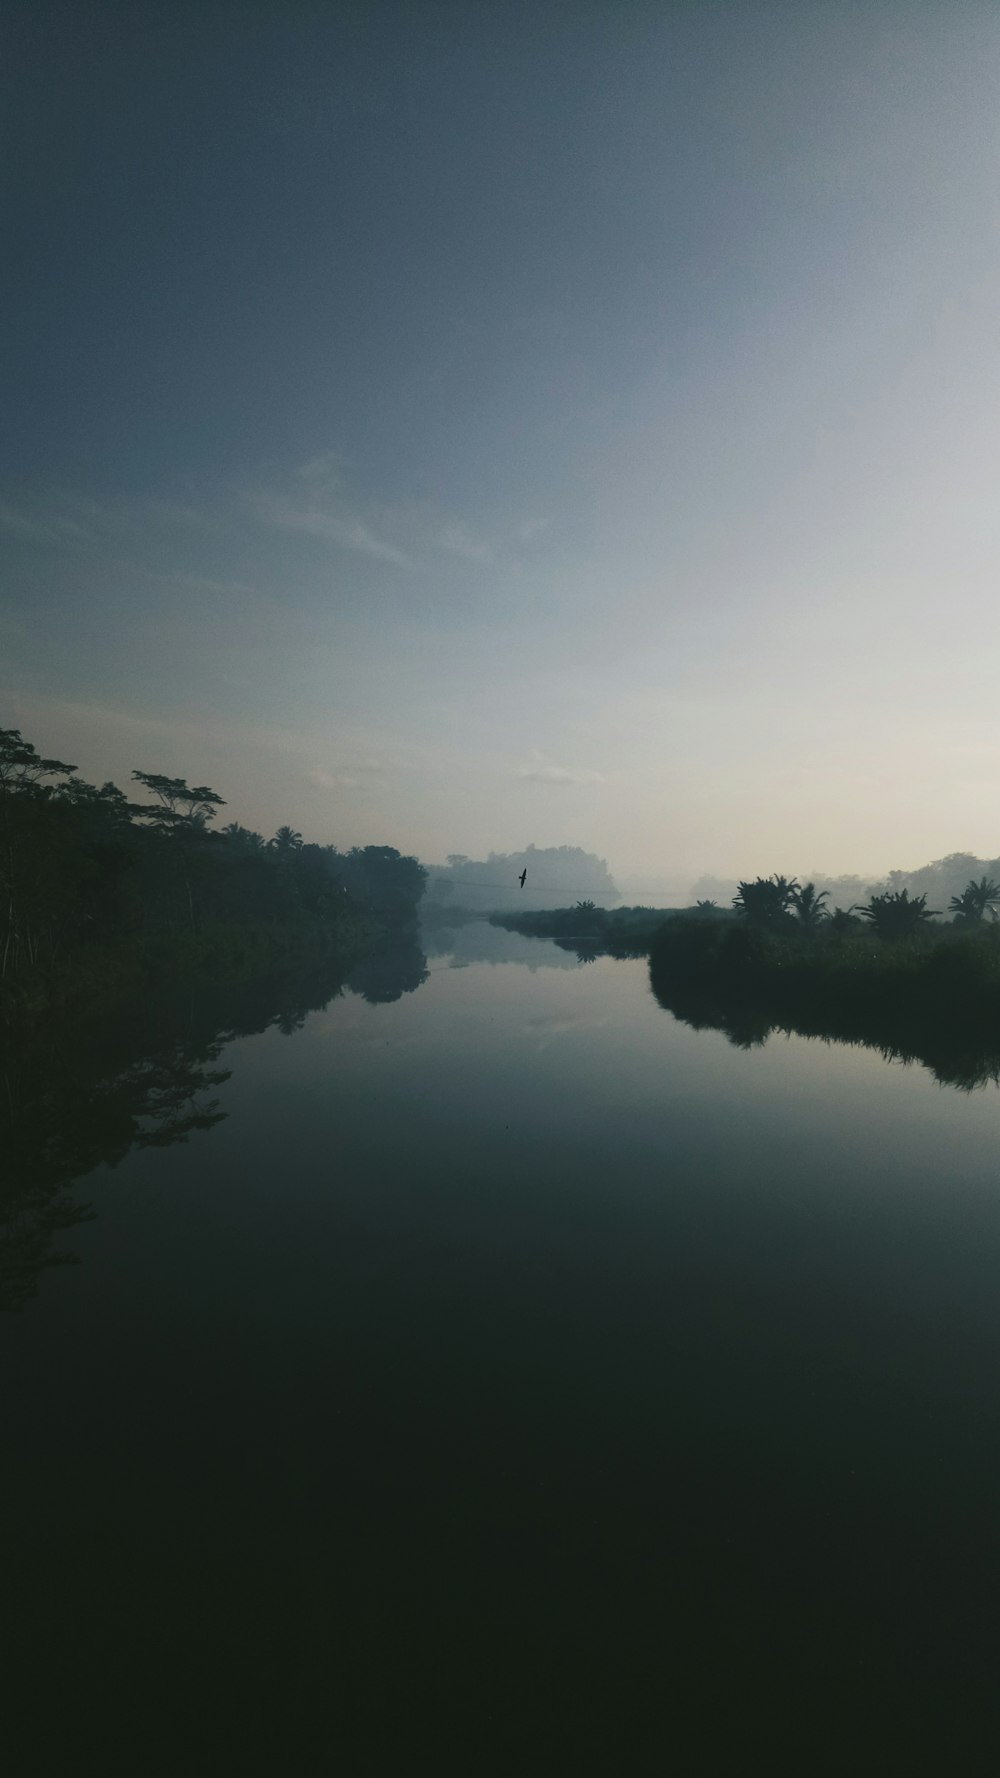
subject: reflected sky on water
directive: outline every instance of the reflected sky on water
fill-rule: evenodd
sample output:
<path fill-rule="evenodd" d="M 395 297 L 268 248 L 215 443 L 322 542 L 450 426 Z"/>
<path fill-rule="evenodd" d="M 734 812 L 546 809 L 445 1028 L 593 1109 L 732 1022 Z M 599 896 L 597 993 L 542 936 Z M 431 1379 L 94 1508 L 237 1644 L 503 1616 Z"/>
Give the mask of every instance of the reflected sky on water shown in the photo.
<path fill-rule="evenodd" d="M 908 1746 L 981 1757 L 995 1733 L 993 1647 L 1000 1481 L 1000 1099 L 994 1087 L 964 1095 L 867 1050 L 779 1036 L 750 1051 L 678 1022 L 655 1001 L 644 963 L 597 959 L 537 966 L 477 959 L 495 940 L 466 927 L 459 947 L 401 961 L 393 999 L 387 963 L 327 998 L 303 984 L 229 1018 L 230 1040 L 204 1048 L 225 1007 L 187 1008 L 189 1046 L 206 1058 L 221 1119 L 161 1146 L 132 1147 L 73 1188 L 97 1216 L 58 1237 L 82 1263 L 42 1273 L 38 1295 L 5 1320 L 8 1560 L 19 1664 L 64 1663 L 74 1706 L 23 1731 L 49 1760 L 111 1732 L 113 1757 L 137 1763 L 153 1714 L 171 1758 L 213 1733 L 232 1758 L 318 1770 L 338 1749 L 353 1771 L 420 1752 L 455 1769 L 500 1769 L 520 1753 L 545 1772 L 617 1747 L 639 1768 L 671 1751 L 728 1760 L 749 1734 L 770 1746 L 776 1770 L 838 1771 L 861 1742 L 881 1772 Z"/>

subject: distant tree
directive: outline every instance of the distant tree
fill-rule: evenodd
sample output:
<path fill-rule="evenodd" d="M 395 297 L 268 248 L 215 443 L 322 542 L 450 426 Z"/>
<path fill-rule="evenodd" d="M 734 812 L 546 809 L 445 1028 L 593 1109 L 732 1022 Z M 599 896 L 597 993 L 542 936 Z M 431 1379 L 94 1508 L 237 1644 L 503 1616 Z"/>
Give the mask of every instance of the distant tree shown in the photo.
<path fill-rule="evenodd" d="M 888 939 L 904 938 L 916 934 L 939 910 L 927 910 L 925 894 L 910 899 L 907 889 L 897 892 L 889 892 L 873 896 L 868 903 L 858 909 L 859 914 L 870 921 L 878 936 Z"/>
<path fill-rule="evenodd" d="M 223 798 L 206 786 L 189 787 L 185 780 L 133 770 L 132 777 L 152 793 L 155 802 L 132 805 L 132 812 L 138 819 L 145 820 L 156 833 L 171 840 L 175 874 L 181 879 L 191 930 L 197 930 L 193 877 L 195 869 L 193 843 L 204 841 L 208 823 L 214 819 L 216 807 L 225 806 Z"/>
<path fill-rule="evenodd" d="M 341 854 L 330 848 L 327 854 L 328 867 L 360 905 L 368 908 L 379 917 L 394 923 L 415 921 L 428 874 L 415 858 L 401 855 L 396 848 L 385 846 L 369 846 Z"/>
<path fill-rule="evenodd" d="M 20 729 L 0 729 L 0 797 L 50 788 L 40 782 L 49 776 L 65 776 L 76 771 L 75 766 L 53 759 L 41 758 L 34 746 L 24 740 Z"/>
<path fill-rule="evenodd" d="M 69 805 L 83 814 L 95 817 L 102 829 L 112 828 L 121 834 L 129 827 L 134 809 L 124 792 L 110 780 L 98 788 L 72 774 L 65 784 L 56 787 L 54 794 L 56 800 Z"/>
<path fill-rule="evenodd" d="M 894 870 L 889 872 L 885 880 L 872 884 L 870 893 L 898 892 L 906 888 L 910 895 L 925 894 L 929 900 L 945 904 L 950 897 L 959 895 L 965 886 L 983 871 L 994 875 L 1000 861 L 979 859 L 973 854 L 955 853 L 921 867 L 911 870 Z M 855 895 L 855 900 L 860 902 L 864 898 Z"/>
<path fill-rule="evenodd" d="M 301 849 L 303 845 L 302 835 L 288 825 L 282 825 L 276 832 L 272 839 L 268 842 L 269 848 L 282 856 Z"/>
<path fill-rule="evenodd" d="M 568 907 L 577 896 L 593 899 L 598 906 L 609 906 L 621 899 L 605 861 L 576 847 L 539 848 L 531 844 L 522 852 L 501 854 L 492 852 L 485 859 L 473 860 L 461 854 L 450 854 L 446 867 L 433 867 L 431 893 L 434 900 L 442 899 L 445 881 L 454 884 L 453 905 L 473 911 L 494 911 L 507 907 L 519 909 Z M 528 875 L 523 891 L 518 878 L 525 869 Z"/>
<path fill-rule="evenodd" d="M 43 758 L 16 728 L 0 730 L 0 978 L 24 965 L 34 966 L 46 948 L 50 949 L 72 908 L 78 878 L 92 868 L 81 856 L 71 816 L 56 804 L 57 787 L 44 780 L 73 775 L 76 767 L 54 758 Z"/>
<path fill-rule="evenodd" d="M 265 849 L 266 843 L 262 835 L 255 831 L 244 828 L 238 823 L 232 822 L 219 831 L 229 841 L 249 852 L 261 852 Z"/>
<path fill-rule="evenodd" d="M 800 888 L 796 887 L 791 890 L 791 899 L 797 919 L 802 927 L 809 931 L 814 931 L 829 918 L 828 912 L 821 905 L 828 897 L 828 891 L 823 891 L 817 894 L 814 883 L 811 882 Z"/>
<path fill-rule="evenodd" d="M 836 907 L 829 921 L 831 931 L 840 934 L 859 931 L 861 927 L 861 922 L 855 915 L 853 905 L 846 909 Z"/>
<path fill-rule="evenodd" d="M 133 813 L 161 830 L 203 830 L 214 817 L 216 807 L 225 805 L 222 798 L 206 786 L 189 788 L 185 780 L 133 770 L 132 777 L 150 791 L 156 800 L 153 804 L 132 805 Z"/>
<path fill-rule="evenodd" d="M 149 795 L 139 804 L 111 781 L 99 787 L 84 782 L 69 762 L 42 756 L 17 728 L 0 728 L 0 979 L 59 962 L 76 947 L 130 933 L 199 928 L 202 916 L 216 922 L 317 923 L 327 930 L 353 923 L 366 911 L 393 929 L 413 926 L 427 874 L 421 865 L 390 847 L 366 847 L 341 858 L 333 848 L 305 844 L 298 831 L 284 825 L 268 845 L 261 835 L 232 821 L 220 832 L 209 829 L 225 800 L 207 785 L 189 785 L 185 779 L 137 770 L 131 776 Z"/>
<path fill-rule="evenodd" d="M 788 911 L 800 886 L 796 881 L 776 875 L 769 879 L 758 878 L 753 882 L 740 882 L 737 895 L 733 899 L 733 907 L 751 925 L 762 928 L 778 928 L 788 923 Z"/>
<path fill-rule="evenodd" d="M 985 876 L 978 882 L 971 880 L 960 895 L 953 896 L 949 904 L 949 911 L 953 912 L 959 924 L 980 924 L 988 910 L 992 920 L 997 921 L 1000 901 L 1000 884 Z"/>
<path fill-rule="evenodd" d="M 706 915 L 717 909 L 717 902 L 711 899 L 701 899 L 696 902 L 696 911 L 700 914 Z"/>
<path fill-rule="evenodd" d="M 587 911 L 593 911 L 597 904 L 592 900 L 580 900 L 575 903 L 576 910 Z"/>

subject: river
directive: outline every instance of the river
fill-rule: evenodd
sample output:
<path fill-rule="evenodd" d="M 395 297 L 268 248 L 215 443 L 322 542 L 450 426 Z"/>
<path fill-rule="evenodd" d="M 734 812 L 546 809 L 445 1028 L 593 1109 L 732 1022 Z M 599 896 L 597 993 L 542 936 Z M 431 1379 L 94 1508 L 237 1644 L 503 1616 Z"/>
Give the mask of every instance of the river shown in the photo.
<path fill-rule="evenodd" d="M 14 1717 L 11 1772 L 676 1772 L 991 1772 L 1000 1749 L 997 1679 L 1000 1473 L 1000 1094 L 959 1091 L 874 1052 L 794 1037 L 745 1048 L 678 1022 L 651 995 L 645 963 L 575 954 L 476 924 L 360 976 L 324 1006 L 307 992 L 257 1019 L 217 998 L 195 1016 L 181 994 L 156 1035 L 154 1092 L 138 1013 L 124 1091 L 122 1055 L 77 1077 L 64 1056 L 21 1120 L 27 1198 L 14 1313 L 4 1317 L 4 1590 Z"/>

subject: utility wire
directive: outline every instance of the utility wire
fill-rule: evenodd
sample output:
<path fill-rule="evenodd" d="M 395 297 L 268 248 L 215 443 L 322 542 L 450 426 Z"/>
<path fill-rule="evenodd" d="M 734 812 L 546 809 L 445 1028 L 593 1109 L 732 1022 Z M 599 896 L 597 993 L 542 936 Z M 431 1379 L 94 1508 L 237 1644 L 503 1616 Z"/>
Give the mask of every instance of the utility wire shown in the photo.
<path fill-rule="evenodd" d="M 456 890 L 465 887 L 500 889 L 512 888 L 518 881 L 516 875 L 512 883 L 477 880 L 462 878 L 436 878 L 429 876 L 428 888 L 438 885 L 443 882 L 453 884 Z M 554 892 L 586 895 L 592 898 L 596 896 L 607 896 L 610 892 L 596 890 L 592 885 L 578 886 L 545 883 L 532 886 L 534 892 Z M 683 899 L 679 892 L 671 895 L 671 899 Z"/>

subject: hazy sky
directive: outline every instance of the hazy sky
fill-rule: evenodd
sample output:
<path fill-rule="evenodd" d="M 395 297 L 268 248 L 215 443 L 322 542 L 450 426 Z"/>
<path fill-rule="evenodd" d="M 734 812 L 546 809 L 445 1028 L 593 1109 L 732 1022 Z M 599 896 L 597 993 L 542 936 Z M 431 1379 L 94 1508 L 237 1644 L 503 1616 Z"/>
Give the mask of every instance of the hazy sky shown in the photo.
<path fill-rule="evenodd" d="M 211 783 L 229 802 L 224 818 L 340 844 L 387 842 L 427 859 L 568 842 L 599 852 L 617 873 L 883 872 L 958 850 L 1000 853 L 1000 5 L 983 4 L 554 3 L 437 5 L 93 5 L 8 7 L 2 73 L 3 303 L 0 459 L 0 718 L 98 781 L 142 768 Z"/>

